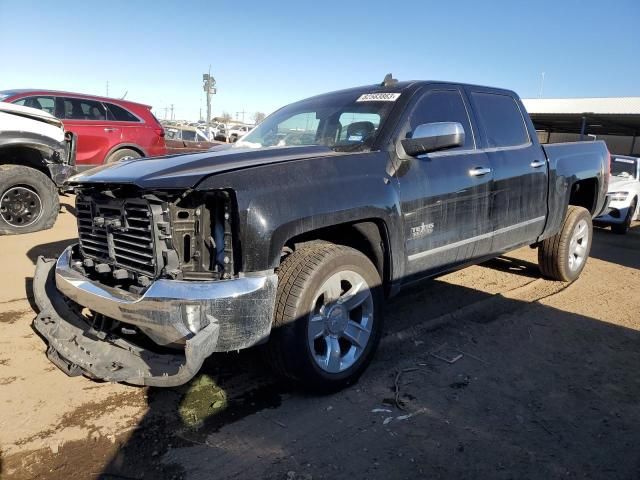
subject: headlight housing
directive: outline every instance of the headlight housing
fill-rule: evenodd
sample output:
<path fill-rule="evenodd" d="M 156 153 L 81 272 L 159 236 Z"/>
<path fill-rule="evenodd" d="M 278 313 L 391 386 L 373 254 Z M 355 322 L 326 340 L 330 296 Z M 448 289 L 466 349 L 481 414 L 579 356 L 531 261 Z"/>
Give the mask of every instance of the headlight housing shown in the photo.
<path fill-rule="evenodd" d="M 629 192 L 612 192 L 611 194 L 610 192 L 610 197 L 611 201 L 624 201 L 628 198 L 629 194 Z"/>

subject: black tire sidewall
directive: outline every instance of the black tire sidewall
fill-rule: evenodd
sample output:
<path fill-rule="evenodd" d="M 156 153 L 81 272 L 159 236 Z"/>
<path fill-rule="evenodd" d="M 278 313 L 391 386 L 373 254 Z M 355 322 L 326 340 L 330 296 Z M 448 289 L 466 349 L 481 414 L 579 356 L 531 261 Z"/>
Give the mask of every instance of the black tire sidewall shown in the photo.
<path fill-rule="evenodd" d="M 382 294 L 382 288 L 380 278 L 375 268 L 368 258 L 356 251 L 331 256 L 328 260 L 322 263 L 310 276 L 305 285 L 296 310 L 296 319 L 284 328 L 290 331 L 282 332 L 288 337 L 286 343 L 289 348 L 289 362 L 294 368 L 296 377 L 310 388 L 325 391 L 336 390 L 356 381 L 371 360 L 379 342 L 383 323 L 381 312 Z M 351 270 L 362 276 L 370 287 L 374 305 L 372 330 L 369 341 L 364 351 L 353 365 L 342 372 L 332 374 L 321 369 L 314 360 L 308 342 L 309 310 L 320 288 L 325 281 L 337 272 Z"/>
<path fill-rule="evenodd" d="M 58 214 L 59 206 L 59 201 L 57 192 L 57 188 L 52 180 L 43 173 L 36 169 L 20 165 L 4 165 L 0 167 L 0 198 L 10 189 L 17 186 L 24 186 L 35 191 L 40 198 L 41 204 L 41 213 L 38 219 L 33 223 L 24 227 L 16 227 L 9 224 L 0 216 L 0 235 L 29 233 L 45 229 L 51 228 L 55 222 Z"/>
<path fill-rule="evenodd" d="M 112 153 L 105 159 L 105 163 L 109 164 L 114 163 L 121 161 L 121 160 L 126 157 L 139 158 L 143 157 L 136 151 L 131 149 L 123 148 Z"/>

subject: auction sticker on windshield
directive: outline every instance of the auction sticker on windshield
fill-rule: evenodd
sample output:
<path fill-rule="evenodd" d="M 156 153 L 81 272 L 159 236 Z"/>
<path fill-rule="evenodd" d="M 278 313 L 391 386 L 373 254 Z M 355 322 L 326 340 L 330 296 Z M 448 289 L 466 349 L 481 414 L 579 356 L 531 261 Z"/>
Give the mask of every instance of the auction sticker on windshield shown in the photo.
<path fill-rule="evenodd" d="M 370 94 L 363 94 L 355 101 L 359 102 L 374 101 L 390 101 L 392 102 L 397 100 L 401 94 L 399 93 L 372 93 Z"/>

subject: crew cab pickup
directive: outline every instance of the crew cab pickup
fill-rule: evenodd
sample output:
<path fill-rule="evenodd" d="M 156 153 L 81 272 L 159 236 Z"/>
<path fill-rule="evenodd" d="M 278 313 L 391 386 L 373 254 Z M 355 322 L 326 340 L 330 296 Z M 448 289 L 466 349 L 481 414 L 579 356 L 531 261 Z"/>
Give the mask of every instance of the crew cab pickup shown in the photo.
<path fill-rule="evenodd" d="M 381 304 L 406 285 L 450 270 L 481 262 L 522 246 L 537 247 L 542 276 L 571 283 L 579 276 L 588 258 L 592 239 L 592 218 L 603 210 L 609 175 L 609 154 L 603 141 L 540 146 L 532 122 L 515 92 L 463 84 L 422 81 L 399 82 L 387 76 L 382 84 L 344 90 L 307 99 L 279 109 L 240 141 L 201 153 L 166 158 L 125 161 L 77 175 L 70 180 L 77 194 L 78 244 L 65 249 L 57 259 L 39 259 L 33 286 L 40 312 L 33 324 L 48 343 L 48 357 L 66 373 L 138 385 L 172 386 L 189 381 L 213 352 L 235 351 L 260 344 L 276 371 L 313 389 L 333 390 L 353 382 L 371 360 L 382 331 Z"/>

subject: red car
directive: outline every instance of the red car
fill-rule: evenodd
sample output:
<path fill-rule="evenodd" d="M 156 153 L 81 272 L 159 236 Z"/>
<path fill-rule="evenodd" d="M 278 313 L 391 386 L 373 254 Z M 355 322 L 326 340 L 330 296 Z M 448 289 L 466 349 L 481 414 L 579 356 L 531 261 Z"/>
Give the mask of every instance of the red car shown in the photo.
<path fill-rule="evenodd" d="M 124 100 L 73 93 L 44 90 L 0 90 L 0 100 L 6 102 L 44 110 L 61 119 L 66 130 L 75 133 L 77 138 L 76 167 L 80 170 L 102 164 L 132 158 L 164 155 L 167 151 L 164 137 L 165 133 L 163 127 L 153 115 L 150 106 Z"/>

